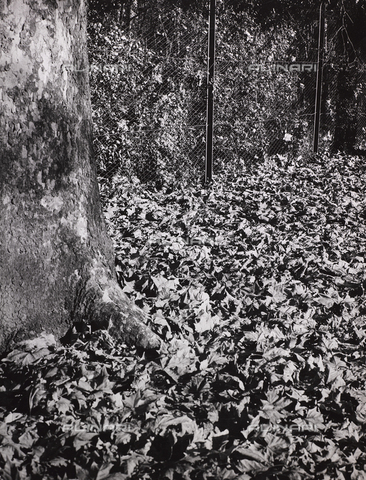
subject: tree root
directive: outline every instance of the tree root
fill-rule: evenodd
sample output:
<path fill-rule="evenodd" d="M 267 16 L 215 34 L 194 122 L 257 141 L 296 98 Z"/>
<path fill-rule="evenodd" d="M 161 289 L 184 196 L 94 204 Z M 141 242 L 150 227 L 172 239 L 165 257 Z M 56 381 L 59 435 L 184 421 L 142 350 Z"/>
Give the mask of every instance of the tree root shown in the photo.
<path fill-rule="evenodd" d="M 91 326 L 92 330 L 105 329 L 115 338 L 124 342 L 129 345 L 133 345 L 145 349 L 157 349 L 161 344 L 161 339 L 146 325 L 147 319 L 146 314 L 129 299 L 119 286 L 116 280 L 110 278 L 103 267 L 92 268 L 92 274 L 86 283 L 83 283 L 82 288 L 78 289 L 79 294 L 77 296 L 74 315 L 74 321 L 78 322 L 82 321 Z"/>

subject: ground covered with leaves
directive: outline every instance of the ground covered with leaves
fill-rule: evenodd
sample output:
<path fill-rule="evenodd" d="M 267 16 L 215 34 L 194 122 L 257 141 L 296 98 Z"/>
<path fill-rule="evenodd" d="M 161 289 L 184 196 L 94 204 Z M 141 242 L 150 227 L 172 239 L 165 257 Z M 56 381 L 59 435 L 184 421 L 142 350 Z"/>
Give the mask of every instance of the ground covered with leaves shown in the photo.
<path fill-rule="evenodd" d="M 116 343 L 105 331 L 75 334 L 72 343 L 60 347 L 47 335 L 20 345 L 0 361 L 0 470 L 2 479 L 123 480 L 293 479 L 366 479 L 366 397 L 365 376 L 366 302 L 364 291 L 366 284 L 366 189 L 364 160 L 345 156 L 291 160 L 277 156 L 235 178 L 217 178 L 209 188 L 164 189 L 156 192 L 118 177 L 105 193 L 107 215 L 117 251 L 117 272 L 123 290 L 149 314 L 151 326 L 165 341 L 160 351 L 141 352 Z"/>

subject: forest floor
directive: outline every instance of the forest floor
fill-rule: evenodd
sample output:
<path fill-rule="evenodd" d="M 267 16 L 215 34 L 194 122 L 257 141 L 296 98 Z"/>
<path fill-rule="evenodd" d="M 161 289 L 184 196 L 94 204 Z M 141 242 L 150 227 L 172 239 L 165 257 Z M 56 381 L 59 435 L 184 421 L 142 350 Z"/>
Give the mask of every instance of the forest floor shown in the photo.
<path fill-rule="evenodd" d="M 201 186 L 154 192 L 135 182 L 126 187 L 124 178 L 117 179 L 109 191 L 106 213 L 117 253 L 117 271 L 122 288 L 149 316 L 152 329 L 165 340 L 160 351 L 142 352 L 116 343 L 105 331 L 75 335 L 73 344 L 60 347 L 47 335 L 25 342 L 0 361 L 0 475 L 2 479 L 58 480 L 145 480 L 160 479 L 175 480 L 366 479 L 366 383 L 365 366 L 366 332 L 366 167 L 363 159 L 343 156 L 291 160 L 277 156 L 235 178 L 217 177 L 208 189 Z"/>

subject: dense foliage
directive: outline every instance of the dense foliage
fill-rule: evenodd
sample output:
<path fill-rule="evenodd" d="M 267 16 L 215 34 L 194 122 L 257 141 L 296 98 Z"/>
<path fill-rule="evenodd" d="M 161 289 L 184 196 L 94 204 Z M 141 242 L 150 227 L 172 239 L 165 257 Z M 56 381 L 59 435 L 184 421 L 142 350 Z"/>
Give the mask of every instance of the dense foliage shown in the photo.
<path fill-rule="evenodd" d="M 91 1 L 89 26 L 92 96 L 94 113 L 95 141 L 100 175 L 109 180 L 114 174 L 135 175 L 144 182 L 153 181 L 157 185 L 175 180 L 182 182 L 203 175 L 205 152 L 206 114 L 208 1 L 170 1 L 156 0 L 152 2 L 136 1 L 107 3 Z M 273 154 L 291 151 L 297 155 L 312 146 L 316 79 L 315 68 L 308 71 L 286 71 L 287 66 L 316 62 L 318 53 L 319 1 L 303 0 L 295 3 L 288 0 L 252 0 L 240 2 L 218 0 L 216 8 L 216 53 L 214 95 L 214 152 L 216 172 L 223 172 L 262 158 L 264 153 Z M 326 47 L 324 53 L 324 78 L 322 92 L 320 148 L 325 151 L 354 153 L 364 148 L 365 119 L 364 115 L 366 43 L 362 26 L 366 20 L 365 2 L 334 0 L 326 3 Z"/>
<path fill-rule="evenodd" d="M 336 156 L 291 160 L 284 156 L 275 156 L 238 178 L 218 178 L 209 189 L 198 186 L 172 191 L 147 191 L 137 180 L 131 185 L 124 176 L 116 179 L 106 212 L 118 254 L 117 269 L 122 289 L 149 314 L 151 326 L 165 339 L 161 350 L 143 353 L 114 342 L 106 332 L 90 332 L 87 325 L 69 335 L 69 343 L 59 347 L 49 335 L 21 344 L 0 362 L 0 476 L 5 480 L 48 480 L 253 479 L 337 479 L 364 480 L 366 463 L 365 313 L 366 191 L 364 163 L 357 158 Z"/>
<path fill-rule="evenodd" d="M 207 33 L 208 11 L 195 5 L 186 6 L 162 1 L 145 9 L 136 10 L 128 26 L 124 25 L 114 15 L 106 16 L 103 21 L 92 12 L 89 28 L 92 96 L 95 132 L 95 142 L 100 175 L 108 179 L 118 172 L 124 175 L 137 175 L 140 180 L 165 183 L 175 177 L 179 182 L 202 176 L 205 154 L 206 119 Z M 290 22 L 265 30 L 251 18 L 247 11 L 237 12 L 226 2 L 222 1 L 217 3 L 216 54 L 214 96 L 215 136 L 214 151 L 216 172 L 225 171 L 233 166 L 238 170 L 242 162 L 249 163 L 263 157 L 263 153 L 283 153 L 288 150 L 300 151 L 308 147 L 311 140 L 314 102 L 315 72 L 294 72 L 271 70 L 273 64 L 287 65 L 294 61 L 311 62 L 316 61 L 316 28 L 318 12 L 312 8 L 313 20 L 301 27 L 301 39 L 306 42 L 306 51 L 298 45 L 299 26 L 295 26 Z M 250 68 L 260 65 L 259 70 Z"/>
<path fill-rule="evenodd" d="M 96 149 L 100 176 L 111 178 L 115 172 L 134 175 L 144 181 L 165 181 L 172 176 L 178 179 L 188 175 L 184 172 L 196 170 L 202 172 L 205 147 L 205 111 L 206 107 L 205 92 L 205 59 L 207 47 L 205 18 L 201 16 L 194 17 L 180 9 L 164 8 L 163 4 L 158 11 L 148 9 L 144 16 L 138 17 L 129 28 L 122 28 L 113 17 L 100 21 L 91 22 L 89 26 L 92 97 Z"/>

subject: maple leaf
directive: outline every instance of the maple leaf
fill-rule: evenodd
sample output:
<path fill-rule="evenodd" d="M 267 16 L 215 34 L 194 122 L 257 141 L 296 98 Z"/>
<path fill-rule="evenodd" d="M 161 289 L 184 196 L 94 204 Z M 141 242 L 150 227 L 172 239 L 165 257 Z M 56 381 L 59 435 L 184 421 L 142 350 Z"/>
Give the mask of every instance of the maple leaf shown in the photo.
<path fill-rule="evenodd" d="M 4 418 L 4 422 L 7 424 L 16 422 L 21 419 L 24 418 L 24 415 L 20 413 L 15 412 L 11 412 Z M 3 434 L 3 433 L 0 429 L 0 434 L 4 435 Z"/>
<path fill-rule="evenodd" d="M 307 415 L 306 413 L 305 423 L 309 428 L 315 431 L 323 430 L 325 428 L 323 415 L 321 413 L 316 407 L 313 408 L 308 410 Z"/>
<path fill-rule="evenodd" d="M 264 418 L 268 418 L 272 423 L 276 423 L 280 420 L 288 415 L 288 412 L 284 409 L 292 403 L 290 399 L 281 398 L 275 390 L 271 390 L 266 393 L 267 400 L 262 400 L 263 407 L 259 414 Z"/>
<path fill-rule="evenodd" d="M 58 456 L 48 460 L 47 463 L 55 467 L 66 466 L 68 465 L 68 460 L 62 457 Z"/>
<path fill-rule="evenodd" d="M 122 465 L 125 464 L 126 466 L 127 474 L 127 478 L 131 478 L 131 476 L 135 470 L 135 468 L 141 463 L 145 463 L 148 459 L 149 458 L 140 453 L 134 452 L 130 453 L 132 454 L 121 456 L 121 458 L 120 458 Z"/>
<path fill-rule="evenodd" d="M 366 401 L 364 400 L 365 401 L 361 401 L 357 407 L 355 413 L 357 422 L 361 423 L 362 424 L 366 424 Z"/>
<path fill-rule="evenodd" d="M 57 408 L 60 413 L 66 413 L 70 410 L 71 404 L 70 400 L 64 397 L 62 397 L 58 399 L 57 404 Z"/>
<path fill-rule="evenodd" d="M 79 432 L 74 436 L 73 440 L 73 444 L 76 451 L 77 451 L 84 446 L 89 444 L 92 439 L 98 435 L 97 433 L 89 432 Z"/>
<path fill-rule="evenodd" d="M 311 354 L 310 354 L 308 358 L 307 357 L 307 362 L 311 369 L 317 368 L 320 372 L 324 372 L 325 370 L 325 368 L 322 357 L 320 355 L 316 357 Z"/>
<path fill-rule="evenodd" d="M 110 471 L 113 467 L 113 463 L 108 463 L 110 464 L 103 465 L 101 469 L 98 470 L 98 473 L 96 477 L 96 480 L 127 480 L 127 475 L 119 472 L 114 473 L 110 474 Z"/>
<path fill-rule="evenodd" d="M 339 429 L 335 429 L 333 435 L 336 440 L 340 440 L 350 438 L 348 439 L 353 439 L 357 442 L 359 441 L 361 430 L 361 426 L 357 425 L 351 421 L 348 420 L 343 423 Z M 359 423 L 363 423 L 365 422 L 361 422 Z"/>
<path fill-rule="evenodd" d="M 252 473 L 250 474 L 261 472 L 265 472 L 268 468 L 265 464 L 261 463 L 261 461 L 252 460 L 251 454 L 257 458 L 258 454 L 253 452 L 249 452 L 249 459 L 242 459 L 238 461 L 236 465 L 240 472 L 245 473 Z"/>
<path fill-rule="evenodd" d="M 38 435 L 35 433 L 30 431 L 26 431 L 19 437 L 18 441 L 20 445 L 21 446 L 27 448 L 31 448 L 35 442 L 36 439 L 37 441 Z"/>
<path fill-rule="evenodd" d="M 266 453 L 272 458 L 276 458 L 276 461 L 278 461 L 280 456 L 284 459 L 284 454 L 289 453 L 290 447 L 290 442 L 281 436 L 280 434 L 274 435 L 268 432 L 266 434 L 264 439 L 266 443 Z M 278 432 L 281 433 L 283 432 Z"/>
<path fill-rule="evenodd" d="M 346 385 L 346 383 L 343 378 L 344 371 L 343 373 L 343 371 L 339 369 L 339 363 L 333 362 L 329 362 L 326 364 L 327 370 L 327 376 L 326 383 L 328 384 L 332 384 L 332 389 L 337 389 Z M 344 366 L 346 366 L 345 363 Z"/>
<path fill-rule="evenodd" d="M 199 317 L 199 321 L 195 324 L 195 329 L 197 333 L 202 333 L 206 331 L 212 330 L 215 326 L 219 325 L 221 321 L 221 317 L 218 315 L 212 315 L 207 312 L 203 312 L 205 313 L 201 313 Z"/>
<path fill-rule="evenodd" d="M 282 377 L 284 382 L 286 383 L 295 381 L 298 371 L 298 365 L 291 361 L 287 361 L 283 371 Z"/>

